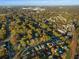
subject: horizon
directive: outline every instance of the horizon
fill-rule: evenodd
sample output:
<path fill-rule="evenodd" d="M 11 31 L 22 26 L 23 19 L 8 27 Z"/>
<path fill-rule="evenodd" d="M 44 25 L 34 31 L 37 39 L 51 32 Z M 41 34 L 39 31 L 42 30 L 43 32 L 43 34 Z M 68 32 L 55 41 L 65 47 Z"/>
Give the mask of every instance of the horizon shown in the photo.
<path fill-rule="evenodd" d="M 79 5 L 79 0 L 1 0 L 3 1 L 0 0 L 0 6 L 57 6 L 61 5 L 62 6 L 70 6 Z"/>

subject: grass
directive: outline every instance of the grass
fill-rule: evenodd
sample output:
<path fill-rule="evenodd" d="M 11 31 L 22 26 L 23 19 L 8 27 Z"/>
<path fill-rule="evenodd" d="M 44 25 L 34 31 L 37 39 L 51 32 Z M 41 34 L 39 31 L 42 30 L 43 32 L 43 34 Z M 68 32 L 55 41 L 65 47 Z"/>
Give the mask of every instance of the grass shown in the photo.
<path fill-rule="evenodd" d="M 70 50 L 68 50 L 66 54 L 66 59 L 70 59 Z"/>

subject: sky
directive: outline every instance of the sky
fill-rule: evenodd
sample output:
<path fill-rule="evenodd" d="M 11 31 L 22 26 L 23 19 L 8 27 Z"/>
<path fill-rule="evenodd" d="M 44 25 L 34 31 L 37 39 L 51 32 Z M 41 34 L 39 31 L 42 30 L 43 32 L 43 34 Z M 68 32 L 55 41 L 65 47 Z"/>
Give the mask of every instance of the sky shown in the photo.
<path fill-rule="evenodd" d="M 37 6 L 48 6 L 53 5 L 51 6 L 56 5 L 79 5 L 79 0 L 0 0 L 0 5 L 6 6 L 17 5 L 21 5 L 30 6 L 28 5 L 34 6 L 32 5 Z"/>

